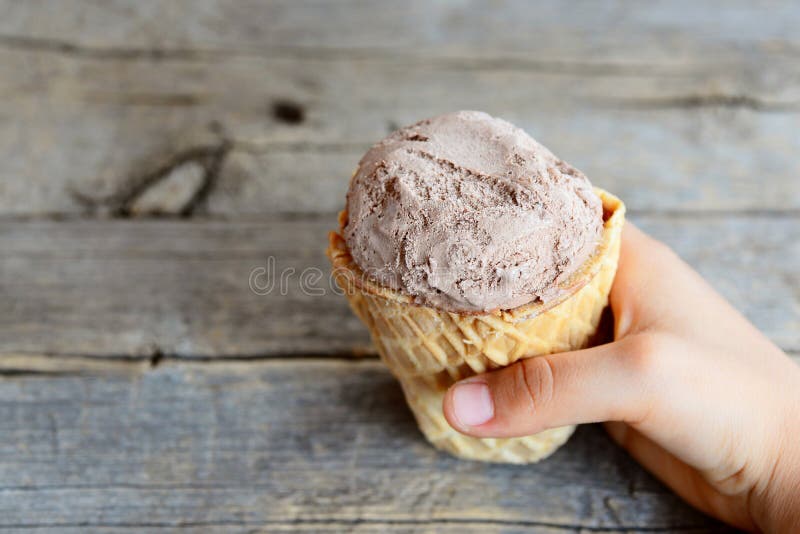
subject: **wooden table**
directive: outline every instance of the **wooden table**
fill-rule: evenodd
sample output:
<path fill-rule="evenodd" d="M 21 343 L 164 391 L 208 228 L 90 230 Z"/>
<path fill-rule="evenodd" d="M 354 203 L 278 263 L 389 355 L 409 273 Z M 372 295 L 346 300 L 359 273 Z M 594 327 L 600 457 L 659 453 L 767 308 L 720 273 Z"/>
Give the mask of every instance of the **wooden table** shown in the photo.
<path fill-rule="evenodd" d="M 691 1 L 648 3 L 472 2 L 324 3 L 217 1 L 60 2 L 4 0 L 0 2 L 0 515 L 0 530 L 48 532 L 367 531 L 718 531 L 722 526 L 691 510 L 608 441 L 601 429 L 588 425 L 548 461 L 525 468 L 458 461 L 430 448 L 420 435 L 394 381 L 375 356 L 366 332 L 337 294 L 311 295 L 293 277 L 285 293 L 252 291 L 251 275 L 276 257 L 276 269 L 328 268 L 322 252 L 353 167 L 367 146 L 398 126 L 450 109 L 481 109 L 513 121 L 628 203 L 631 219 L 672 246 L 781 347 L 797 357 L 800 347 L 800 11 L 795 2 Z"/>

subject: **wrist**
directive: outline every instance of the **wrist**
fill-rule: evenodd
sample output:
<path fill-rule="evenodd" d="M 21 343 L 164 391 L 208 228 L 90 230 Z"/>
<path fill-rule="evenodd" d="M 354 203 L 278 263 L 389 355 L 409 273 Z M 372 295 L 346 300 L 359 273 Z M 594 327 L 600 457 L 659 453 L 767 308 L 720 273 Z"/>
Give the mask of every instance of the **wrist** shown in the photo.
<path fill-rule="evenodd" d="M 751 507 L 751 516 L 762 532 L 784 533 L 795 532 L 800 522 L 800 442 L 796 441 L 800 433 L 800 410 L 796 409 L 783 420 L 778 433 L 780 437 L 776 454 L 760 488 L 755 488 L 752 496 Z"/>

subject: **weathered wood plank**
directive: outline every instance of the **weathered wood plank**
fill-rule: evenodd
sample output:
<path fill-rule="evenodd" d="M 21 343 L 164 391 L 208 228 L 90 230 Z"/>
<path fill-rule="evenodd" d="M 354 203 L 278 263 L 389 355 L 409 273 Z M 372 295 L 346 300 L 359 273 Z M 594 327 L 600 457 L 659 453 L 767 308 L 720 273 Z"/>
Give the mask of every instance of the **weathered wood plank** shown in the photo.
<path fill-rule="evenodd" d="M 201 50 L 253 52 L 268 49 L 316 48 L 372 51 L 399 50 L 444 55 L 469 53 L 469 57 L 517 52 L 530 59 L 578 59 L 601 62 L 608 58 L 677 61 L 693 57 L 698 48 L 724 56 L 746 46 L 793 52 L 799 39 L 793 30 L 800 19 L 800 9 L 792 1 L 771 1 L 767 6 L 741 0 L 659 2 L 646 6 L 634 0 L 620 1 L 609 7 L 589 1 L 572 2 L 568 7 L 556 0 L 538 1 L 535 7 L 522 0 L 499 3 L 475 1 L 456 3 L 415 0 L 393 5 L 387 2 L 364 3 L 354 0 L 333 3 L 321 1 L 297 3 L 292 0 L 242 1 L 220 0 L 140 1 L 133 4 L 119 0 L 99 3 L 80 0 L 65 0 L 59 3 L 58 16 L 41 16 L 54 10 L 48 0 L 4 1 L 0 5 L 0 34 L 69 43 L 91 49 L 176 51 Z M 530 51 L 539 52 L 538 57 L 530 58 Z"/>
<path fill-rule="evenodd" d="M 692 510 L 643 471 L 595 427 L 582 427 L 566 447 L 544 463 L 528 467 L 493 465 L 456 460 L 431 448 L 420 435 L 392 377 L 377 361 L 274 360 L 265 362 L 201 364 L 167 362 L 149 371 L 121 362 L 116 370 L 95 370 L 90 362 L 80 374 L 55 375 L 40 371 L 0 377 L 0 528 L 176 528 L 182 525 L 200 530 L 289 527 L 380 530 L 386 525 L 400 531 L 416 528 L 510 531 L 535 528 L 566 530 L 606 528 L 619 530 L 662 529 L 678 532 L 716 524 Z"/>
<path fill-rule="evenodd" d="M 724 8 L 686 3 L 683 8 L 622 3 L 617 11 L 588 4 L 580 9 L 510 3 L 503 9 L 418 4 L 396 11 L 383 3 L 354 9 L 326 4 L 205 2 L 201 6 L 157 3 L 76 5 L 59 9 L 59 17 L 40 16 L 47 6 L 32 2 L 0 3 L 0 142 L 0 215 L 82 214 L 93 199 L 101 211 L 135 211 L 140 185 L 195 148 L 200 159 L 225 146 L 229 153 L 202 211 L 225 216 L 269 212 L 316 212 L 333 210 L 362 151 L 394 126 L 452 109 L 477 107 L 517 122 L 601 184 L 627 198 L 632 208 L 646 210 L 800 210 L 800 141 L 795 134 L 800 120 L 800 65 L 794 57 L 799 46 L 792 22 L 800 18 L 793 3 L 776 3 L 762 22 L 763 10 L 742 2 Z M 280 102 L 298 106 L 296 114 L 274 112 Z M 599 23 L 611 17 L 615 31 L 594 31 Z M 464 31 L 479 19 L 482 32 Z M 183 202 L 171 212 L 186 212 Z"/>
<path fill-rule="evenodd" d="M 672 95 L 705 94 L 718 85 L 731 85 L 731 94 L 748 90 L 705 73 L 668 82 L 656 77 L 604 78 L 522 72 L 443 71 L 422 61 L 408 65 L 366 61 L 266 60 L 251 58 L 199 64 L 124 63 L 120 65 L 15 53 L 0 61 L 8 70 L 5 106 L 0 113 L 8 127 L 0 130 L 7 156 L 1 160 L 0 175 L 8 177 L 1 186 L 0 214 L 82 213 L 86 207 L 81 197 L 111 205 L 137 184 L 192 149 L 199 149 L 199 158 L 229 142 L 231 149 L 210 195 L 208 211 L 214 214 L 329 211 L 343 195 L 347 180 L 363 151 L 393 127 L 453 108 L 482 109 L 516 122 L 569 161 L 585 170 L 594 180 L 628 199 L 633 208 L 678 210 L 793 209 L 800 207 L 798 117 L 796 111 L 764 111 L 723 105 L 707 107 L 671 101 Z M 303 107 L 305 120 L 300 124 L 288 124 L 271 114 L 272 104 L 289 97 Z M 42 63 L 39 70 L 25 65 Z M 307 194 L 310 185 L 319 194 Z"/>
<path fill-rule="evenodd" d="M 349 311 L 344 298 L 330 291 L 327 260 L 323 257 L 327 232 L 335 226 L 335 215 L 293 218 L 269 217 L 239 221 L 183 220 L 104 221 L 90 220 L 0 222 L 0 301 L 5 312 L 0 318 L 0 354 L 31 353 L 134 356 L 235 357 L 299 354 L 347 354 L 370 352 L 367 331 Z M 634 217 L 644 228 L 671 244 L 776 343 L 788 350 L 800 350 L 800 224 L 795 216 L 649 216 Z M 283 295 L 279 279 L 269 292 L 264 271 L 270 266 L 269 257 L 275 258 L 274 273 L 288 272 L 286 287 Z M 305 290 L 300 287 L 300 274 L 307 269 L 315 269 L 320 279 L 306 279 Z M 250 276 L 257 268 L 255 281 L 256 291 L 250 288 Z"/>
<path fill-rule="evenodd" d="M 538 534 L 562 534 L 566 532 L 581 533 L 586 531 L 579 528 L 550 527 L 537 524 L 529 525 L 500 526 L 481 522 L 459 522 L 445 523 L 441 521 L 412 521 L 401 523 L 374 521 L 363 522 L 359 521 L 331 522 L 323 523 L 311 522 L 307 524 L 296 522 L 278 522 L 260 523 L 256 526 L 242 526 L 241 522 L 212 524 L 205 522 L 195 525 L 187 525 L 175 527 L 165 527 L 149 525 L 145 528 L 148 533 L 163 534 L 179 533 L 184 534 L 209 534 L 213 533 L 236 534 L 251 534 L 265 532 L 336 532 L 384 534 L 382 533 L 413 534 L 421 532 L 455 534 L 467 533 L 492 534 L 506 534 L 534 532 Z M 128 526 L 114 527 L 26 527 L 18 530 L 25 533 L 94 534 L 116 534 L 140 531 L 143 527 L 137 524 Z M 699 528 L 678 530 L 671 532 L 735 533 L 736 531 L 720 526 L 704 526 Z M 628 534 L 640 532 L 637 530 L 603 529 L 602 532 L 610 534 Z M 654 532 L 650 529 L 641 532 Z M 14 533 L 18 529 L 9 529 Z"/>
<path fill-rule="evenodd" d="M 419 521 L 400 524 L 389 522 L 372 521 L 368 522 L 349 521 L 339 523 L 333 522 L 304 524 L 296 522 L 278 522 L 260 523 L 256 526 L 242 526 L 241 522 L 213 524 L 206 522 L 175 527 L 165 527 L 149 525 L 145 528 L 148 533 L 163 534 L 179 533 L 184 534 L 210 534 L 214 533 L 235 534 L 251 534 L 265 532 L 326 532 L 371 533 L 375 534 L 390 533 L 414 534 L 419 532 L 457 534 L 464 533 L 497 534 L 522 533 L 534 531 L 538 534 L 562 534 L 566 532 L 582 533 L 580 528 L 547 527 L 539 525 L 498 526 L 479 522 L 456 522 L 452 524 L 446 524 L 440 521 Z M 107 526 L 99 527 L 26 527 L 18 532 L 30 533 L 89 534 L 114 534 L 136 532 L 144 528 L 137 524 L 127 526 L 111 527 Z M 736 532 L 720 526 L 704 527 L 691 530 L 684 530 L 684 532 L 711 532 L 715 533 Z M 602 532 L 612 534 L 628 534 L 638 532 L 634 530 L 603 529 Z M 18 529 L 9 529 L 14 533 Z M 651 529 L 643 532 L 653 532 Z"/>

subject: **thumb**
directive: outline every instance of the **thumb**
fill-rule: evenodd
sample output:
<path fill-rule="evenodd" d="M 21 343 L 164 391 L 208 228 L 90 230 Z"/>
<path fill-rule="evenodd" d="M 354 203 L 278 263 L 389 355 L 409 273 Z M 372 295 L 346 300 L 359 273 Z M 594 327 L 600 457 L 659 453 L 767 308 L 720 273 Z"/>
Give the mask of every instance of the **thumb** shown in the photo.
<path fill-rule="evenodd" d="M 641 421 L 648 413 L 651 400 L 652 352 L 648 338 L 641 336 L 631 336 L 616 342 L 583 350 L 529 358 L 503 369 L 463 380 L 453 385 L 446 394 L 443 403 L 444 414 L 450 425 L 460 432 L 477 437 L 513 437 L 533 434 L 553 427 L 610 420 L 634 423 Z"/>

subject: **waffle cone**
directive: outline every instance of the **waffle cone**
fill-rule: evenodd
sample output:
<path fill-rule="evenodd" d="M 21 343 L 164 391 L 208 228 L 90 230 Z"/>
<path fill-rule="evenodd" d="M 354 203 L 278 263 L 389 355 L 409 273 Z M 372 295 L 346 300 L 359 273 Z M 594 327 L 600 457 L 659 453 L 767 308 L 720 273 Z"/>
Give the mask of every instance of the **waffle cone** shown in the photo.
<path fill-rule="evenodd" d="M 463 458 L 504 463 L 531 463 L 548 456 L 567 440 L 574 430 L 574 426 L 555 428 L 527 437 L 500 439 L 482 439 L 465 436 L 452 429 L 442 414 L 442 402 L 445 392 L 456 380 L 508 365 L 523 358 L 585 348 L 597 330 L 617 268 L 625 208 L 621 201 L 607 192 L 597 189 L 604 206 L 604 231 L 596 252 L 577 273 L 560 284 L 566 295 L 562 299 L 544 304 L 536 302 L 508 310 L 500 310 L 483 314 L 460 314 L 414 304 L 410 297 L 368 280 L 354 262 L 341 235 L 331 231 L 327 254 L 332 262 L 337 283 L 344 291 L 353 310 L 370 330 L 372 339 L 382 359 L 401 383 L 406 399 L 424 435 L 436 447 Z M 347 220 L 346 211 L 341 213 L 339 222 L 342 230 Z"/>

